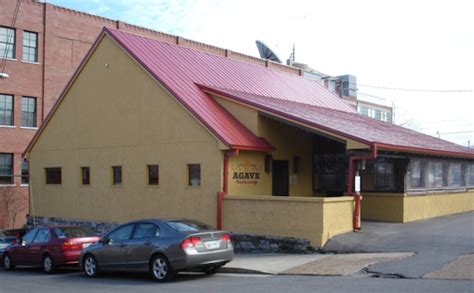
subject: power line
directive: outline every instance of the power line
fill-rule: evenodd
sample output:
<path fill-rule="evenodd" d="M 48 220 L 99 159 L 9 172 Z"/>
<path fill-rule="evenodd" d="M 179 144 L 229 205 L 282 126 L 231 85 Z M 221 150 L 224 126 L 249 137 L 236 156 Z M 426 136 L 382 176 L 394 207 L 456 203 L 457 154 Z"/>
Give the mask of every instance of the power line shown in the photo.
<path fill-rule="evenodd" d="M 456 90 L 450 89 L 416 89 L 404 88 L 390 87 L 380 86 L 361 84 L 353 84 L 357 86 L 366 87 L 379 89 L 392 90 L 399 91 L 420 92 L 426 92 L 447 93 L 467 93 L 474 92 L 474 90 L 470 89 L 454 89 Z"/>

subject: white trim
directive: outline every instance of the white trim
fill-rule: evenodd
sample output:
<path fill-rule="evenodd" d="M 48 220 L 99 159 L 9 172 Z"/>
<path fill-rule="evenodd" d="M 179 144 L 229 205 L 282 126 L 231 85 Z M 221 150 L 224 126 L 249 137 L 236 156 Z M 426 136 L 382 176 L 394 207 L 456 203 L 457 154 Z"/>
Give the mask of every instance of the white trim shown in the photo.
<path fill-rule="evenodd" d="M 33 64 L 39 65 L 40 64 L 37 60 L 36 62 L 24 60 L 22 59 L 21 61 L 22 63 Z"/>
<path fill-rule="evenodd" d="M 18 185 L 14 184 L 0 184 L 0 187 L 15 187 Z"/>
<path fill-rule="evenodd" d="M 32 127 L 20 126 L 20 129 L 34 130 L 38 130 L 38 127 Z"/>
<path fill-rule="evenodd" d="M 13 129 L 16 128 L 16 125 L 0 125 L 0 128 L 9 128 Z"/>
<path fill-rule="evenodd" d="M 15 58 L 1 57 L 0 58 L 1 59 L 11 61 L 19 61 Z"/>

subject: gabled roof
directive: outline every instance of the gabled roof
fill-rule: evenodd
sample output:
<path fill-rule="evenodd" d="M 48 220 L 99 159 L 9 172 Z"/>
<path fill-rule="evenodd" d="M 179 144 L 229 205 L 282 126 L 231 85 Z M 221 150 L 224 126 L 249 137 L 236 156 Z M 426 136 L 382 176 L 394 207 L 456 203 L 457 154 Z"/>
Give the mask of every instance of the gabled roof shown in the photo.
<path fill-rule="evenodd" d="M 266 95 L 282 100 L 299 102 L 317 106 L 337 109 L 341 111 L 351 112 L 355 111 L 325 88 L 318 82 L 280 71 L 263 67 L 248 63 L 173 44 L 167 43 L 137 35 L 111 29 L 103 29 L 109 35 L 133 57 L 211 131 L 228 146 L 239 149 L 270 150 L 274 148 L 264 140 L 257 137 L 211 97 L 201 91 L 197 84 L 223 87 L 255 94 Z"/>
<path fill-rule="evenodd" d="M 280 71 L 225 57 L 116 30 L 104 28 L 99 40 L 106 34 L 114 40 L 154 78 L 162 85 L 197 119 L 211 132 L 231 149 L 270 151 L 274 149 L 265 139 L 259 138 L 247 128 L 205 91 L 213 91 L 260 109 L 299 121 L 369 145 L 379 144 L 394 150 L 411 150 L 433 154 L 474 157 L 474 152 L 470 149 L 390 124 L 363 117 L 317 81 Z M 73 81 L 98 42 L 94 45 L 63 92 L 44 123 L 31 142 L 26 151 L 28 152 L 58 106 Z"/>
<path fill-rule="evenodd" d="M 317 128 L 369 145 L 376 145 L 382 149 L 397 151 L 404 151 L 438 155 L 443 155 L 467 157 L 474 158 L 474 150 L 440 139 L 405 128 L 389 123 L 370 118 L 356 113 L 335 110 L 312 105 L 304 104 L 293 101 L 285 101 L 276 99 L 269 97 L 233 90 L 207 86 L 200 86 L 204 91 L 229 98 L 241 103 L 254 107 L 262 111 L 273 114 Z"/>

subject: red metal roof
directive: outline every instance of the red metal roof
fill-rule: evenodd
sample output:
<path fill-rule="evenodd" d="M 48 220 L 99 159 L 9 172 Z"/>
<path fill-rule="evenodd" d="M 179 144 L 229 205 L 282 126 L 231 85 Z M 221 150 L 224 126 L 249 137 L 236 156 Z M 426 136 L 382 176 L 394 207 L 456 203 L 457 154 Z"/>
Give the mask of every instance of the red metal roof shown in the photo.
<path fill-rule="evenodd" d="M 211 97 L 204 92 L 201 88 L 221 94 L 269 112 L 320 128 L 369 145 L 377 144 L 382 148 L 403 151 L 414 151 L 433 154 L 474 157 L 474 151 L 464 147 L 401 127 L 366 117 L 360 115 L 348 105 L 318 82 L 313 80 L 276 70 L 173 44 L 167 43 L 137 35 L 111 29 L 103 30 L 115 40 L 152 75 L 163 85 L 198 119 L 223 142 L 233 148 L 263 150 L 269 150 L 273 147 L 262 138 L 258 138 L 239 121 Z"/>
<path fill-rule="evenodd" d="M 255 94 L 271 96 L 279 100 L 294 101 L 322 107 L 332 108 L 348 112 L 355 111 L 316 81 L 300 77 L 295 75 L 248 63 L 173 44 L 167 43 L 137 35 L 111 29 L 103 29 L 163 85 L 191 112 L 211 131 L 226 144 L 235 148 L 246 149 L 269 150 L 274 148 L 263 139 L 257 137 L 211 97 L 199 89 L 198 84 L 223 87 Z"/>
<path fill-rule="evenodd" d="M 311 126 L 361 142 L 370 145 L 376 144 L 383 149 L 399 151 L 413 151 L 432 154 L 474 157 L 474 150 L 440 139 L 405 128 L 389 123 L 377 120 L 354 113 L 329 109 L 311 105 L 303 104 L 297 102 L 276 100 L 270 97 L 261 96 L 232 90 L 206 86 L 201 86 L 202 90 L 230 98 L 257 108 L 263 111 L 275 114 Z"/>

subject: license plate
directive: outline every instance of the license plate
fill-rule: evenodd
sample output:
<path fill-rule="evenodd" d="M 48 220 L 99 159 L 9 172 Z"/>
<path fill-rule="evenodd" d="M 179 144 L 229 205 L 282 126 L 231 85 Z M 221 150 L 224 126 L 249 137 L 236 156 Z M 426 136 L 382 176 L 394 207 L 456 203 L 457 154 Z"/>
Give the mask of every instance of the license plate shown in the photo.
<path fill-rule="evenodd" d="M 209 249 L 215 249 L 219 247 L 220 245 L 220 240 L 216 241 L 210 241 L 204 242 L 206 248 Z"/>
<path fill-rule="evenodd" d="M 93 243 L 83 243 L 82 247 L 85 248 L 86 248 L 92 244 Z"/>

